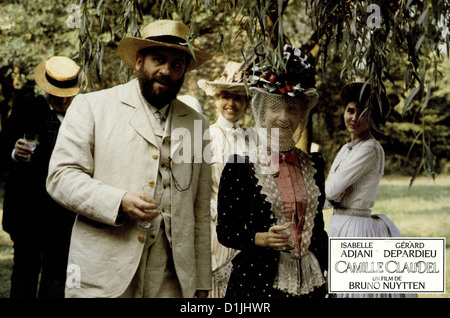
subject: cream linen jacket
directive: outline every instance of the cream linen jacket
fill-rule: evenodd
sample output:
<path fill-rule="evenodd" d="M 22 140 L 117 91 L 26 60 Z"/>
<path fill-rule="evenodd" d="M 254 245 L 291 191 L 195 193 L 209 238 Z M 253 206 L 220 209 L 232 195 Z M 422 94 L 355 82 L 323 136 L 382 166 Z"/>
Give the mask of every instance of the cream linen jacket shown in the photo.
<path fill-rule="evenodd" d="M 139 229 L 131 219 L 118 217 L 122 197 L 128 191 L 138 191 L 151 180 L 157 180 L 158 168 L 160 163 L 159 148 L 152 126 L 152 122 L 140 99 L 136 79 L 128 83 L 97 92 L 78 95 L 73 101 L 61 126 L 55 148 L 50 161 L 47 189 L 51 196 L 62 205 L 78 214 L 73 230 L 68 263 L 70 268 L 79 270 L 80 285 L 74 280 L 66 289 L 66 297 L 116 297 L 121 295 L 129 284 L 138 267 L 147 233 Z M 182 136 L 184 140 L 171 140 L 171 151 L 173 174 L 182 188 L 186 187 L 192 177 L 192 182 L 186 191 L 179 192 L 171 181 L 172 248 L 174 264 L 184 297 L 194 297 L 196 290 L 211 290 L 210 206 L 211 172 L 210 164 L 202 158 L 203 150 L 208 143 L 208 136 L 202 138 L 209 125 L 206 117 L 179 101 L 173 100 L 170 127 L 172 135 Z M 195 163 L 175 163 L 181 148 L 191 145 Z"/>

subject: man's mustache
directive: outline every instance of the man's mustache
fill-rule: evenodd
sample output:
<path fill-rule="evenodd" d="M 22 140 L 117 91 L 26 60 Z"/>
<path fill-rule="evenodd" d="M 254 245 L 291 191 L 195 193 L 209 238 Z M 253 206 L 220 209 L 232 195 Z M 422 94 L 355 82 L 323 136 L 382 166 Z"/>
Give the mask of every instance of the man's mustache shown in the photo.
<path fill-rule="evenodd" d="M 157 82 L 167 86 L 172 86 L 176 84 L 168 77 L 164 76 L 158 76 L 153 79 L 153 80 Z"/>

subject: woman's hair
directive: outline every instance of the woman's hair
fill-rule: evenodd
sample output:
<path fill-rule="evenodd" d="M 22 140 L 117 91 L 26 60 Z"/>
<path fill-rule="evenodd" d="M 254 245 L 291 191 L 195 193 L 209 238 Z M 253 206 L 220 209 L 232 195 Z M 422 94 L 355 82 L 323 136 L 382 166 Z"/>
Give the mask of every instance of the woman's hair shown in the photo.
<path fill-rule="evenodd" d="M 370 84 L 359 82 L 356 82 L 345 85 L 341 91 L 340 96 L 341 103 L 344 108 L 351 102 L 355 102 L 358 108 L 362 110 L 368 108 L 369 112 L 369 118 L 374 121 L 377 126 L 380 124 L 385 125 L 386 119 L 390 112 L 391 108 L 390 102 L 385 93 L 376 94 L 376 92 L 372 92 Z"/>

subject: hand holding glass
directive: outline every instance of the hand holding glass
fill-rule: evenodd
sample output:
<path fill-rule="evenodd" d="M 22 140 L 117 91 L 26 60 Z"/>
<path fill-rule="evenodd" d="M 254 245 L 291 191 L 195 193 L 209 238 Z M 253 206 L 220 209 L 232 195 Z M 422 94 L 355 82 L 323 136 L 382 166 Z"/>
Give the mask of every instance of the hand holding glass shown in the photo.
<path fill-rule="evenodd" d="M 23 138 L 27 144 L 28 147 L 33 151 L 35 150 L 38 144 L 38 135 L 34 134 L 24 134 Z M 30 161 L 31 157 L 31 154 L 30 157 L 25 161 Z"/>
<path fill-rule="evenodd" d="M 285 229 L 277 232 L 280 233 L 291 235 L 293 224 L 293 219 L 295 212 L 294 210 L 284 210 L 277 214 L 276 221 L 276 225 L 281 225 L 285 227 L 287 228 Z M 277 250 L 288 250 L 293 249 L 293 242 L 291 237 L 289 240 L 289 244 L 281 247 L 275 248 Z"/>
<path fill-rule="evenodd" d="M 153 222 L 156 217 L 155 215 L 155 218 L 151 221 L 146 221 L 138 222 L 138 227 L 144 230 L 153 230 L 157 228 L 158 224 L 155 223 L 157 222 Z M 156 191 L 153 188 L 147 185 L 142 188 L 142 190 L 144 194 L 144 200 L 149 201 L 152 197 L 156 202 L 155 196 L 151 196 L 155 193 L 156 195 Z M 157 210 L 144 210 L 144 212 L 149 213 L 155 213 L 155 211 L 158 215 L 160 213 L 159 209 Z M 159 201 L 155 203 L 159 204 Z"/>

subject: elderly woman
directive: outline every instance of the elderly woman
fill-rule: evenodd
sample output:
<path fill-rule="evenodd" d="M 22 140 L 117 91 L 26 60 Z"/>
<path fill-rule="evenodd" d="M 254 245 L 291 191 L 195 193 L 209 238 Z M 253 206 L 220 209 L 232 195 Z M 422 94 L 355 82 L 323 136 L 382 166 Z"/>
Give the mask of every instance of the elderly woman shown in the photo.
<path fill-rule="evenodd" d="M 263 77 L 271 78 L 267 69 L 264 74 L 251 76 L 252 108 L 258 130 L 260 145 L 244 158 L 237 156 L 228 162 L 223 171 L 219 186 L 217 236 L 223 245 L 240 251 L 233 260 L 233 267 L 227 290 L 226 297 L 325 297 L 325 281 L 323 273 L 327 268 L 327 235 L 325 231 L 322 213 L 324 186 L 323 161 L 319 155 L 311 156 L 295 147 L 306 125 L 310 109 L 314 106 L 318 98 L 316 90 L 304 83 L 290 82 L 290 89 L 281 89 L 277 86 L 278 81 L 262 81 Z M 293 64 L 297 65 L 302 62 L 301 52 L 294 48 L 285 46 L 287 65 Z M 288 73 L 283 75 L 298 81 L 306 77 Z M 291 213 L 289 219 L 276 224 L 278 219 Z"/>
<path fill-rule="evenodd" d="M 242 79 L 241 64 L 234 62 L 228 62 L 220 78 L 213 81 L 200 80 L 198 83 L 199 87 L 203 89 L 207 95 L 214 97 L 215 105 L 217 109 L 217 119 L 215 123 L 210 126 L 211 150 L 212 184 L 211 209 L 212 260 L 213 278 L 213 287 L 210 297 L 215 298 L 220 298 L 224 297 L 228 281 L 231 271 L 231 261 L 237 251 L 233 249 L 227 248 L 218 242 L 216 233 L 217 217 L 217 196 L 221 174 L 228 158 L 234 154 L 245 155 L 252 148 L 256 148 L 256 133 L 250 129 L 245 129 L 240 126 L 239 121 L 244 115 L 249 105 L 249 99 Z"/>

